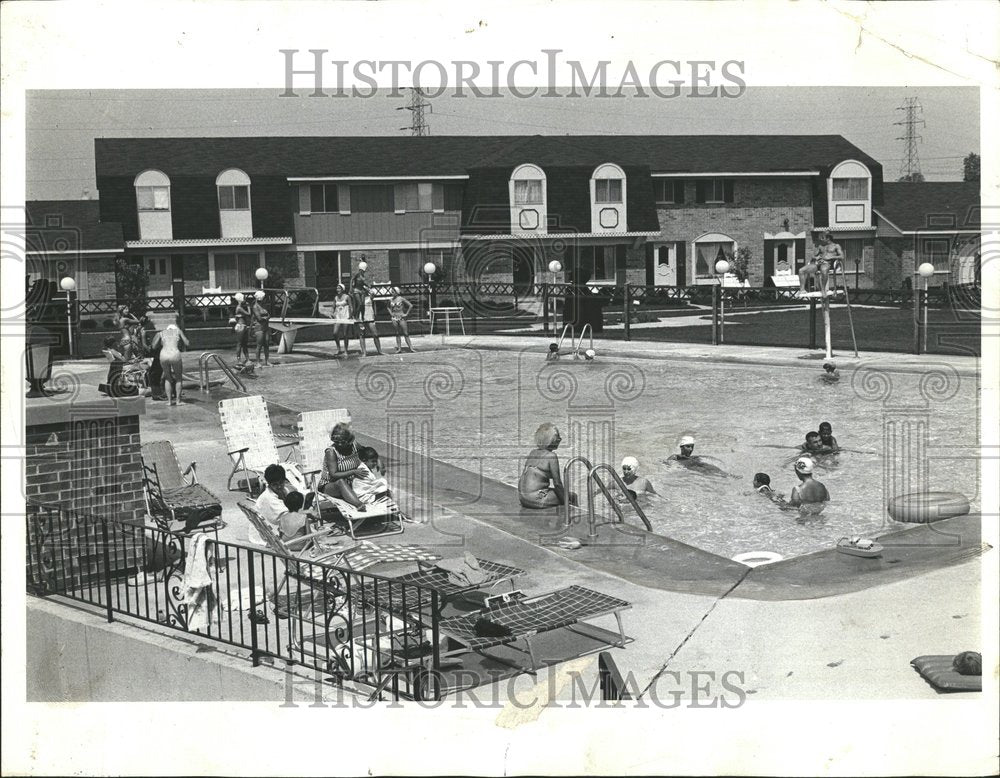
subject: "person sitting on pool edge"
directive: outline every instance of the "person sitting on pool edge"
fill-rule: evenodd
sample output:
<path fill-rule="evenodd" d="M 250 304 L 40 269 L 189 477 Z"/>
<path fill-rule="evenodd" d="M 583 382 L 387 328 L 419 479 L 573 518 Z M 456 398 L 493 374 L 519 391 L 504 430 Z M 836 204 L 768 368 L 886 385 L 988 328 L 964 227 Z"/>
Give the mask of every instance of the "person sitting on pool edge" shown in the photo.
<path fill-rule="evenodd" d="M 632 499 L 636 499 L 639 494 L 657 494 L 650 481 L 644 477 L 639 476 L 639 462 L 635 457 L 627 456 L 621 461 L 622 480 L 628 488 L 628 492 Z"/>
<path fill-rule="evenodd" d="M 558 429 L 552 423 L 542 423 L 536 431 L 534 437 L 536 447 L 527 455 L 522 473 L 518 482 L 518 494 L 521 505 L 526 508 L 541 509 L 563 505 L 569 499 L 570 504 L 576 504 L 575 494 L 568 495 L 562 482 L 558 458 L 555 452 L 561 442 L 561 436 Z"/>
<path fill-rule="evenodd" d="M 823 453 L 835 453 L 839 451 L 839 446 L 836 439 L 832 434 L 832 425 L 828 422 L 824 421 L 819 426 L 819 435 Z"/>
<path fill-rule="evenodd" d="M 735 477 L 718 467 L 705 461 L 699 456 L 693 455 L 695 440 L 692 435 L 686 434 L 678 441 L 679 453 L 671 455 L 663 462 L 670 463 L 676 463 L 688 469 L 708 475 L 714 475 L 730 477 Z"/>
<path fill-rule="evenodd" d="M 830 500 L 830 495 L 824 484 L 813 478 L 814 461 L 809 457 L 803 456 L 795 460 L 794 469 L 800 483 L 793 488 L 788 502 L 789 506 L 798 508 L 801 514 L 818 514 L 823 510 L 826 502 Z"/>
<path fill-rule="evenodd" d="M 760 472 L 755 474 L 753 482 L 754 491 L 768 498 L 771 502 L 783 507 L 787 505 L 786 501 L 783 495 L 775 491 L 771 486 L 771 480 L 768 474 Z"/>

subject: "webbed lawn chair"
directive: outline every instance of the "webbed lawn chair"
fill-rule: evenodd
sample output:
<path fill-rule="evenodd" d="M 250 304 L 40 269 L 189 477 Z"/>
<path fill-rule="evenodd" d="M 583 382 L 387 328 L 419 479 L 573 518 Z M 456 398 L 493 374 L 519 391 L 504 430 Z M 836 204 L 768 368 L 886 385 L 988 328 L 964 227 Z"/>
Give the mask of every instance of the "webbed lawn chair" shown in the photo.
<path fill-rule="evenodd" d="M 161 531 L 172 531 L 171 522 L 183 522 L 182 535 L 198 531 L 217 531 L 227 525 L 221 520 L 222 506 L 218 498 L 198 482 L 195 461 L 182 471 L 171 441 L 153 441 L 141 445 L 144 487 L 148 513 L 154 520 Z"/>
<path fill-rule="evenodd" d="M 326 449 L 330 446 L 330 432 L 337 423 L 350 423 L 351 417 L 347 409 L 328 409 L 300 413 L 297 422 L 299 450 L 304 476 L 316 494 L 316 503 L 322 515 L 332 515 L 333 519 L 344 524 L 352 539 L 360 537 L 372 538 L 403 533 L 403 522 L 398 507 L 393 500 L 385 500 L 369 505 L 362 511 L 343 500 L 326 495 L 318 490 L 318 479 L 322 469 Z"/>
<path fill-rule="evenodd" d="M 288 479 L 298 491 L 305 493 L 308 488 L 294 460 L 294 448 L 298 443 L 298 439 L 280 443 L 276 441 L 264 398 L 260 395 L 227 399 L 219 402 L 219 415 L 233 467 L 226 484 L 230 491 L 235 491 L 232 486 L 233 479 L 242 472 L 248 493 L 254 496 L 256 482 L 258 494 L 264 487 L 263 473 L 269 465 L 280 464 L 285 468 Z M 279 449 L 290 449 L 282 461 Z"/>

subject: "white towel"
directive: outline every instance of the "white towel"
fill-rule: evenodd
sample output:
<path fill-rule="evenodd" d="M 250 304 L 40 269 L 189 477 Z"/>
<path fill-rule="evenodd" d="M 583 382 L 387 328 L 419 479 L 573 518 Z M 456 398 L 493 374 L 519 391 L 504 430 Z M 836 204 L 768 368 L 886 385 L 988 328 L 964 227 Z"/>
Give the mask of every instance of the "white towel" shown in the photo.
<path fill-rule="evenodd" d="M 214 590 L 214 581 L 210 573 L 209 566 L 210 543 L 214 542 L 207 534 L 201 533 L 194 536 L 185 563 L 185 569 L 182 581 L 182 598 L 187 610 L 187 625 L 189 630 L 203 629 L 210 626 L 213 612 L 217 603 L 217 596 Z"/>

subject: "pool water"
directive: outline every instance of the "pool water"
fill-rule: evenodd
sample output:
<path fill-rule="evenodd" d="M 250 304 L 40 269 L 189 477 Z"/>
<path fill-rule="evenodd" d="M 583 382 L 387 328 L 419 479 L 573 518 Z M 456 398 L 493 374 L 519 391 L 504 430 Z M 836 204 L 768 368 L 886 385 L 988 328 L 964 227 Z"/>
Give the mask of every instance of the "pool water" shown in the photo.
<path fill-rule="evenodd" d="M 641 471 L 659 493 L 643 503 L 656 532 L 729 558 L 745 552 L 772 551 L 786 558 L 830 547 L 842 536 L 878 534 L 896 526 L 883 507 L 899 485 L 884 487 L 886 454 L 885 419 L 900 416 L 853 384 L 849 370 L 834 385 L 822 382 L 820 362 L 804 362 L 802 368 L 717 364 L 661 359 L 624 360 L 602 355 L 596 361 L 545 362 L 543 348 L 539 344 L 521 352 L 456 349 L 380 359 L 333 361 L 284 366 L 265 373 L 255 387 L 269 399 L 300 410 L 348 407 L 356 429 L 385 439 L 393 419 L 432 419 L 434 424 L 415 428 L 409 444 L 426 455 L 515 486 L 538 424 L 551 421 L 561 428 L 563 443 L 557 452 L 563 464 L 577 452 L 617 465 L 623 456 L 638 457 Z M 965 493 L 978 508 L 978 380 L 955 375 L 950 397 L 929 400 L 929 414 L 905 417 L 927 422 L 927 481 L 929 488 Z M 841 447 L 852 449 L 818 465 L 814 475 L 827 486 L 832 498 L 823 513 L 803 519 L 797 512 L 782 512 L 751 488 L 754 472 L 768 472 L 773 487 L 787 496 L 798 481 L 789 462 L 807 431 L 817 429 L 821 421 L 829 421 Z M 664 462 L 685 432 L 696 436 L 696 452 L 735 477 L 710 477 Z M 892 403 L 912 408 L 923 402 L 920 375 L 890 374 Z M 569 486 L 582 495 L 587 491 L 579 471 Z"/>

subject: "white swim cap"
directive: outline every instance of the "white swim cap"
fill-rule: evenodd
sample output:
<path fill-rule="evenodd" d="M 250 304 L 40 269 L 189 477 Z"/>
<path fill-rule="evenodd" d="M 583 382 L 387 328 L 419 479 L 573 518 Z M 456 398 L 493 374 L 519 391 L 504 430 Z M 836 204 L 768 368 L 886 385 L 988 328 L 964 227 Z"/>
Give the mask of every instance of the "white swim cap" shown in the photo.
<path fill-rule="evenodd" d="M 808 457 L 800 457 L 795 462 L 794 467 L 797 473 L 812 474 L 814 467 L 814 463 L 812 459 Z"/>
<path fill-rule="evenodd" d="M 683 435 L 678 444 L 679 447 L 688 446 L 695 446 L 695 438 L 691 435 Z"/>
<path fill-rule="evenodd" d="M 255 299 L 260 300 L 264 299 L 265 295 L 265 293 L 261 290 L 257 290 L 254 295 Z"/>
<path fill-rule="evenodd" d="M 624 457 L 621 463 L 622 468 L 628 468 L 632 470 L 632 472 L 637 473 L 639 466 L 639 461 L 634 457 L 628 456 Z"/>
<path fill-rule="evenodd" d="M 245 298 L 243 293 L 241 292 L 237 292 L 234 296 L 237 302 L 243 302 Z"/>

